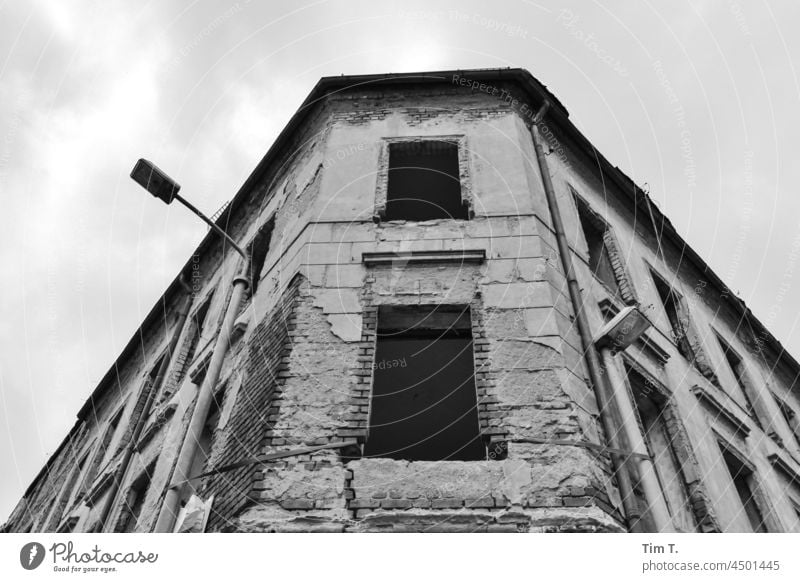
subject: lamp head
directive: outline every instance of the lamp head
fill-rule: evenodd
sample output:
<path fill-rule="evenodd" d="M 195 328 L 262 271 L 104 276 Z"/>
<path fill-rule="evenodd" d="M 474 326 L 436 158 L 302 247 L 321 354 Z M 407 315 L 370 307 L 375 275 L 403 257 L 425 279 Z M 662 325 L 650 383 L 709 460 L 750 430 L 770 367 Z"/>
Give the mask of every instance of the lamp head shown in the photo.
<path fill-rule="evenodd" d="M 609 347 L 616 351 L 622 351 L 638 340 L 641 336 L 651 325 L 649 321 L 641 311 L 636 306 L 627 306 L 609 321 L 605 325 L 596 336 L 594 343 L 600 348 Z"/>
<path fill-rule="evenodd" d="M 130 175 L 132 179 L 139 184 L 155 197 L 161 199 L 165 204 L 170 204 L 180 189 L 180 185 L 173 180 L 165 173 L 151 162 L 145 159 L 139 159 L 135 165 Z"/>

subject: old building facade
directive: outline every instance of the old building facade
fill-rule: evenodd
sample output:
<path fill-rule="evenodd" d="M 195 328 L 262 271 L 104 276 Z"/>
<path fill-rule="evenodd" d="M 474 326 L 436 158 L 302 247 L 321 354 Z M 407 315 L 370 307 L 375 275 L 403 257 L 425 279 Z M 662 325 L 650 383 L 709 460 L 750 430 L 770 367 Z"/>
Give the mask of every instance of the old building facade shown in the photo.
<path fill-rule="evenodd" d="M 641 190 L 592 148 L 554 96 L 525 70 L 510 69 L 322 78 L 217 222 L 250 252 L 252 283 L 231 337 L 190 475 L 176 475 L 174 469 L 242 259 L 213 232 L 208 235 L 78 414 L 76 425 L 37 476 L 5 525 L 5 531 L 154 531 L 166 492 L 177 485 L 185 508 L 168 524 L 182 531 L 800 531 L 800 390 L 797 363 L 687 245 Z M 592 336 L 626 306 L 637 306 L 653 324 L 635 344 L 602 360 L 601 376 L 593 379 L 576 316 L 580 307 Z M 549 173 L 581 298 L 579 306 L 571 296 L 541 167 Z M 620 427 L 633 421 L 650 459 L 637 464 L 614 453 L 633 446 Z M 628 402 L 633 415 L 598 404 L 598 387 Z M 657 499 L 642 485 L 646 470 L 658 480 Z M 609 445 L 608 427 L 619 427 L 618 448 Z M 627 490 L 618 471 L 630 476 Z"/>

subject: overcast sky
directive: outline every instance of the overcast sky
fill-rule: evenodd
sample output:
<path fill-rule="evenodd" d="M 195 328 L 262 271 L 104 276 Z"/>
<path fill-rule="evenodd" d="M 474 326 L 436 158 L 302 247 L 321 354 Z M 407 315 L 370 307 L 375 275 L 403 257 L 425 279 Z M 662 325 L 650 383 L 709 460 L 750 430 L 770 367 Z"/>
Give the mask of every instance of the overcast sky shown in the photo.
<path fill-rule="evenodd" d="M 794 57 L 800 55 L 800 11 L 795 2 L 558 2 L 518 0 L 488 2 L 367 2 L 129 1 L 0 1 L 0 278 L 0 411 L 5 429 L 0 435 L 0 523 L 5 519 L 31 480 L 74 422 L 75 414 L 207 230 L 181 207 L 164 207 L 143 192 L 127 176 L 138 157 L 151 158 L 183 185 L 183 193 L 211 214 L 232 197 L 321 75 L 494 67 L 524 67 L 548 86 L 567 107 L 575 124 L 610 159 L 648 191 L 686 239 L 745 301 L 792 353 L 799 356 L 800 253 L 800 89 Z"/>

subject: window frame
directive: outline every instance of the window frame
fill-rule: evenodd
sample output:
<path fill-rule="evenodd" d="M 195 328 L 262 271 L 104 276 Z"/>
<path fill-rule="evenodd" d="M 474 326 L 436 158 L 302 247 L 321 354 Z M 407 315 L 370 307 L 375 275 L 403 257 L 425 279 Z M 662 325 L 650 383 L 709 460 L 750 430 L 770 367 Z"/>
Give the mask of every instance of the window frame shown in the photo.
<path fill-rule="evenodd" d="M 644 261 L 646 266 L 649 271 L 654 293 L 661 308 L 661 312 L 669 330 L 665 337 L 674 345 L 681 356 L 694 367 L 697 372 L 716 387 L 720 387 L 719 379 L 707 355 L 702 336 L 698 332 L 695 325 L 691 307 L 686 296 L 682 293 L 648 261 Z M 683 328 L 682 337 L 686 343 L 687 355 L 678 340 L 666 303 L 659 290 L 659 283 L 668 289 L 676 308 L 676 318 Z M 684 312 L 686 321 L 681 323 L 681 308 Z M 676 275 L 673 281 L 678 280 Z"/>
<path fill-rule="evenodd" d="M 572 197 L 577 225 L 586 248 L 586 255 L 584 259 L 594 279 L 600 283 L 609 293 L 612 297 L 627 305 L 638 305 L 639 301 L 634 285 L 624 261 L 621 249 L 613 228 L 609 222 L 593 208 L 585 198 L 571 184 L 567 184 Z M 589 243 L 584 226 L 584 219 L 588 222 L 590 226 L 601 232 L 602 251 L 615 284 L 615 290 L 592 269 L 592 249 Z"/>
<path fill-rule="evenodd" d="M 445 135 L 425 135 L 385 137 L 381 138 L 379 145 L 378 171 L 376 181 L 376 191 L 373 218 L 374 222 L 380 225 L 391 222 L 386 216 L 389 180 L 390 147 L 395 144 L 435 141 L 450 143 L 457 146 L 459 177 L 461 192 L 461 204 L 466 209 L 467 219 L 452 219 L 440 218 L 435 220 L 468 221 L 474 219 L 474 210 L 472 184 L 466 134 L 447 134 Z"/>
<path fill-rule="evenodd" d="M 758 415 L 754 397 L 758 395 L 750 393 L 754 391 L 753 382 L 744 359 L 738 351 L 732 347 L 731 343 L 725 339 L 719 331 L 712 327 L 712 332 L 716 340 L 726 367 L 739 391 L 743 397 L 745 402 L 743 409 L 762 431 L 764 428 Z M 737 372 L 729 358 L 730 353 L 744 370 Z M 737 403 L 741 408 L 741 404 L 725 389 L 728 396 Z"/>
<path fill-rule="evenodd" d="M 762 486 L 754 465 L 732 444 L 714 431 L 723 467 L 730 480 L 725 489 L 731 490 L 740 503 L 745 517 L 754 533 L 765 533 L 780 532 L 781 528 L 774 517 L 771 504 Z M 761 515 L 761 524 L 764 528 L 764 532 L 755 531 L 742 498 L 736 485 L 734 476 L 726 458 L 726 453 L 733 458 L 748 472 L 745 477 L 752 501 Z M 737 475 L 742 473 L 738 471 Z"/>
<path fill-rule="evenodd" d="M 479 459 L 452 459 L 461 462 L 485 461 L 493 459 L 488 450 L 490 437 L 483 430 L 483 420 L 480 413 L 481 392 L 477 376 L 478 370 L 475 357 L 477 346 L 475 342 L 473 319 L 474 306 L 470 304 L 445 304 L 399 305 L 390 304 L 379 307 L 388 310 L 408 311 L 424 321 L 437 311 L 448 314 L 457 314 L 450 325 L 463 323 L 466 318 L 467 327 L 439 329 L 435 327 L 425 328 L 425 333 L 419 333 L 419 339 L 428 336 L 434 340 L 442 338 L 450 330 L 465 330 L 470 345 L 472 388 L 475 393 L 474 419 L 476 432 L 468 442 L 478 438 L 483 449 L 483 456 Z M 364 440 L 364 453 L 366 454 L 373 444 L 369 445 L 374 414 L 376 390 L 375 389 L 377 360 L 379 353 L 378 345 L 382 331 L 387 333 L 387 328 L 381 329 L 381 319 L 387 316 L 381 316 L 378 309 L 376 313 L 375 344 L 371 360 L 372 374 L 369 395 L 368 413 L 366 417 L 367 433 Z M 422 459 L 410 458 L 406 455 L 389 456 L 383 455 L 370 455 L 370 458 L 379 458 L 399 460 L 410 462 L 420 461 Z M 400 335 L 392 328 L 388 328 L 389 340 Z M 447 462 L 449 459 L 438 459 L 438 462 Z M 434 436 L 443 431 L 442 427 Z"/>
<path fill-rule="evenodd" d="M 696 532 L 717 528 L 709 508 L 704 505 L 706 495 L 701 481 L 692 484 L 686 475 L 697 475 L 697 462 L 671 392 L 666 386 L 629 355 L 623 353 L 622 360 L 626 389 L 636 415 L 636 423 L 648 451 L 652 455 L 652 445 L 644 424 L 630 377 L 631 372 L 638 374 L 650 387 L 656 398 L 645 395 L 653 400 L 657 399 L 661 401 L 658 405 L 663 430 L 668 440 L 669 452 L 675 465 L 686 510 L 693 520 Z M 653 464 L 662 496 L 668 508 L 671 519 L 675 521 L 675 513 L 677 509 L 672 507 L 672 501 L 665 492 L 662 475 L 659 466 Z M 700 502 L 705 506 L 699 507 Z"/>
<path fill-rule="evenodd" d="M 273 214 L 259 226 L 256 232 L 248 243 L 246 247 L 250 264 L 248 267 L 250 271 L 250 287 L 248 291 L 248 296 L 253 297 L 258 289 L 266 262 L 272 248 L 272 241 L 275 229 L 276 214 Z M 263 247 L 263 256 L 261 253 Z"/>

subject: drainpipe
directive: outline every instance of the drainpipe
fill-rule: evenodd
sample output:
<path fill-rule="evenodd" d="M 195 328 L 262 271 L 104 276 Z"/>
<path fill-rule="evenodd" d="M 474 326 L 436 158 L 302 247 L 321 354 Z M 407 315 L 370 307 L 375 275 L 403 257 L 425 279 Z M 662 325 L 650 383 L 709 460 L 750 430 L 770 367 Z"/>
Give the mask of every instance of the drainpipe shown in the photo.
<path fill-rule="evenodd" d="M 185 324 L 191 304 L 190 294 L 185 300 L 179 312 L 174 334 L 168 347 L 168 357 L 163 360 L 160 366 L 155 379 L 149 389 L 148 395 L 123 456 L 118 477 L 113 482 L 105 504 L 101 512 L 99 523 L 100 531 L 106 531 L 108 518 L 112 508 L 115 504 L 117 495 L 121 486 L 125 481 L 133 454 L 137 443 L 150 414 L 151 408 L 156 396 L 159 392 L 176 349 L 178 341 Z M 185 291 L 192 291 L 181 275 L 180 283 Z"/>
<path fill-rule="evenodd" d="M 214 347 L 208 369 L 203 380 L 192 415 L 172 476 L 155 528 L 155 532 L 172 532 L 179 509 L 179 504 L 199 443 L 200 437 L 213 401 L 214 389 L 218 381 L 224 359 L 229 347 L 231 334 L 249 283 L 247 275 L 249 263 L 248 255 L 234 243 L 234 249 L 245 259 L 241 272 L 234 277 L 232 295 L 228 305 L 224 320 Z"/>
<path fill-rule="evenodd" d="M 619 372 L 611 348 L 605 345 L 601 350 L 602 360 L 617 408 L 620 414 L 620 423 L 631 450 L 640 455 L 633 455 L 629 461 L 636 466 L 642 488 L 648 504 L 649 513 L 653 520 L 657 532 L 675 532 L 671 518 L 650 456 L 645 442 L 636 420 L 637 416 L 627 390 L 626 383 Z"/>
<path fill-rule="evenodd" d="M 538 127 L 550 106 L 549 101 L 545 101 L 535 116 L 530 130 L 545 193 L 555 233 L 562 266 L 566 276 L 569 295 L 573 308 L 586 364 L 599 409 L 599 414 L 610 448 L 620 449 L 616 426 L 611 415 L 611 400 L 607 394 L 597 353 L 595 349 L 589 323 L 585 313 L 579 285 L 574 273 L 570 250 L 565 234 L 562 220 L 541 140 L 538 134 Z M 611 452 L 610 456 L 616 476 L 626 518 L 631 531 L 641 532 L 640 513 L 636 503 L 625 459 Z"/>

